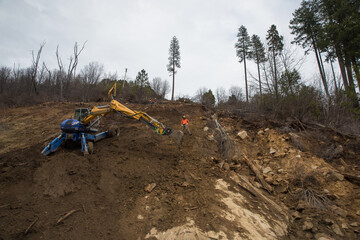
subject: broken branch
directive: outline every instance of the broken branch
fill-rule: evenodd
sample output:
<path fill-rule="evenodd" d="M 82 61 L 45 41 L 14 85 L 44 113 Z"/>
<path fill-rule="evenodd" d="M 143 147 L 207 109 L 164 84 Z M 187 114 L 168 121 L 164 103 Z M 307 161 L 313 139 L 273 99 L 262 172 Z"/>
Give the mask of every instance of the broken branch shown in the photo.
<path fill-rule="evenodd" d="M 59 218 L 56 224 L 58 224 L 62 222 L 64 220 L 70 216 L 74 213 L 79 211 L 82 209 L 74 209 L 70 211 L 63 216 Z"/>
<path fill-rule="evenodd" d="M 36 223 L 39 219 L 38 216 L 29 226 L 25 231 L 24 234 L 26 235 Z"/>

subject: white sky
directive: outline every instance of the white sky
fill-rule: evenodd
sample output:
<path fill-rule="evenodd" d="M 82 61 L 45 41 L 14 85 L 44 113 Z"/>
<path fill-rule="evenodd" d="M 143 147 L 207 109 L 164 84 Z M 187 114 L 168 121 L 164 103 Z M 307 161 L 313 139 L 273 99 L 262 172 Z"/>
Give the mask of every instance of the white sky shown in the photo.
<path fill-rule="evenodd" d="M 86 47 L 80 56 L 78 70 L 90 62 L 96 61 L 104 65 L 106 72 L 117 72 L 119 77 L 123 76 L 125 68 L 128 68 L 128 77 L 134 79 L 140 70 L 144 69 L 148 72 L 150 80 L 157 76 L 172 81 L 166 68 L 168 61 L 168 52 L 171 39 L 174 35 L 179 39 L 181 56 L 181 67 L 176 75 L 175 96 L 194 95 L 199 88 L 204 87 L 214 90 L 219 87 L 229 88 L 234 85 L 244 88 L 244 76 L 243 65 L 238 62 L 235 52 L 236 35 L 241 24 L 248 28 L 249 35 L 257 34 L 265 41 L 266 32 L 272 24 L 277 25 L 278 31 L 290 42 L 293 38 L 288 27 L 293 11 L 300 6 L 301 0 L 176 0 L 21 0 L 0 0 L 0 65 L 11 66 L 18 64 L 23 68 L 31 65 L 31 50 L 37 51 L 42 42 L 46 41 L 41 60 L 46 62 L 50 68 L 57 68 L 55 52 L 57 44 L 64 63 L 68 61 L 75 42 L 81 44 L 87 41 Z M 256 69 L 250 64 L 250 71 L 256 76 Z M 301 74 L 312 77 L 308 72 Z M 311 57 L 310 64 L 316 63 Z"/>

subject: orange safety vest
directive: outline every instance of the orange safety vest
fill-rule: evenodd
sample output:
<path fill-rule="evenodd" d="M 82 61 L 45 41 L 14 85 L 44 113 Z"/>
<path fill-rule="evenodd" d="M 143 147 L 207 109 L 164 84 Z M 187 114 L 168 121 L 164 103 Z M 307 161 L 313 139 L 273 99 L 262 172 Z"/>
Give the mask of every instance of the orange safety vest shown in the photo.
<path fill-rule="evenodd" d="M 189 120 L 185 118 L 186 119 L 182 119 L 181 124 L 182 125 L 184 125 L 189 124 Z"/>

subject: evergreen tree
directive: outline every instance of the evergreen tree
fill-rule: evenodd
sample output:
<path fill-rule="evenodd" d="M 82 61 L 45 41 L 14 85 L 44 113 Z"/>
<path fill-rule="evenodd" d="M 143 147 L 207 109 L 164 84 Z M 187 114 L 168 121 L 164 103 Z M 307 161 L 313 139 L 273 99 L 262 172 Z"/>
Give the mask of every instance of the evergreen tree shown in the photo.
<path fill-rule="evenodd" d="M 328 86 L 323 65 L 321 58 L 321 54 L 320 50 L 318 46 L 318 40 L 323 31 L 321 24 L 321 17 L 318 13 L 318 7 L 319 9 L 318 1 L 303 1 L 300 8 L 297 9 L 293 14 L 293 18 L 290 22 L 290 28 L 292 31 L 291 33 L 295 35 L 294 43 L 299 45 L 306 49 L 305 53 L 307 54 L 312 48 L 315 54 L 320 74 L 326 95 L 329 96 Z"/>
<path fill-rule="evenodd" d="M 245 80 L 246 96 L 246 100 L 248 103 L 248 86 L 247 77 L 246 62 L 246 58 L 249 58 L 251 54 L 250 51 L 250 38 L 248 34 L 247 30 L 245 26 L 241 25 L 239 29 L 238 30 L 237 38 L 238 38 L 236 45 L 235 43 L 236 54 L 239 59 L 239 63 L 244 62 Z"/>
<path fill-rule="evenodd" d="M 284 46 L 283 41 L 283 36 L 280 36 L 277 30 L 276 25 L 273 24 L 270 28 L 267 33 L 266 40 L 267 40 L 268 48 L 272 55 L 274 67 L 274 82 L 275 94 L 277 98 L 278 96 L 278 84 L 277 73 L 276 56 L 280 54 L 282 51 Z"/>
<path fill-rule="evenodd" d="M 143 68 L 138 74 L 135 80 L 135 85 L 139 87 L 140 89 L 145 88 L 145 87 L 150 85 L 149 81 L 148 74 Z"/>
<path fill-rule="evenodd" d="M 259 86 L 260 96 L 262 96 L 261 76 L 260 71 L 260 64 L 266 62 L 265 49 L 263 44 L 261 41 L 259 36 L 254 34 L 251 38 L 251 59 L 253 59 L 257 65 L 258 73 L 258 78 Z"/>
<path fill-rule="evenodd" d="M 150 92 L 149 93 L 150 87 L 149 87 L 150 85 L 148 75 L 148 74 L 143 68 L 138 74 L 134 82 L 134 86 L 132 89 L 133 93 L 136 95 L 137 101 L 141 102 L 145 98 L 147 98 L 147 96 Z"/>
<path fill-rule="evenodd" d="M 175 80 L 176 68 L 181 68 L 180 61 L 180 57 L 179 42 L 175 35 L 171 40 L 169 52 L 169 56 L 168 61 L 169 59 L 169 64 L 167 65 L 167 69 L 170 74 L 171 74 L 173 78 L 172 91 L 172 95 L 171 99 L 173 102 L 174 98 L 174 90 Z"/>
<path fill-rule="evenodd" d="M 349 91 L 351 95 L 356 95 L 352 69 L 354 71 L 360 89 L 360 75 L 359 71 L 360 63 L 360 44 L 359 46 L 360 38 L 360 1 L 356 0 L 320 0 L 319 11 L 322 15 L 324 28 L 326 34 L 324 38 L 325 42 L 324 47 L 332 46 L 334 49 L 339 62 L 341 72 L 345 88 Z"/>
<path fill-rule="evenodd" d="M 201 99 L 201 103 L 206 106 L 210 107 L 214 107 L 215 103 L 215 97 L 212 92 L 211 89 L 210 90 L 202 95 Z"/>

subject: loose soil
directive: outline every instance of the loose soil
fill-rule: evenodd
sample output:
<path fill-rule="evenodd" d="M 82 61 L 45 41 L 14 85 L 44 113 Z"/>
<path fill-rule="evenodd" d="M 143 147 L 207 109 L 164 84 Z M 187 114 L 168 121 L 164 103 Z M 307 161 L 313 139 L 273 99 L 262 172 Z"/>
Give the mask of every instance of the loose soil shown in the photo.
<path fill-rule="evenodd" d="M 102 105 L 102 103 L 85 104 L 75 103 L 47 103 L 30 107 L 3 110 L 0 115 L 0 239 L 214 239 L 322 239 L 360 239 L 360 187 L 346 175 L 359 176 L 360 139 L 355 136 L 342 135 L 333 130 L 309 125 L 298 130 L 285 123 L 268 122 L 262 119 L 211 110 L 200 105 L 189 103 L 168 103 L 153 105 L 125 104 L 131 109 L 144 111 L 167 126 L 180 131 L 181 115 L 189 115 L 191 135 L 185 135 L 180 148 L 175 138 L 159 135 L 142 123 L 116 114 L 104 117 L 100 122 L 103 131 L 113 124 L 120 128 L 120 135 L 96 142 L 94 153 L 83 157 L 79 143 L 67 141 L 56 152 L 44 157 L 41 152 L 45 145 L 60 133 L 60 122 L 71 117 L 75 108 Z M 258 167 L 265 179 L 275 190 L 271 193 L 267 192 L 245 162 L 244 154 Z M 230 142 L 224 153 L 224 145 L 219 144 L 219 132 L 216 128 L 215 118 L 222 127 Z M 77 210 L 58 224 L 58 219 L 73 210 Z M 240 139 L 238 131 L 246 131 L 247 137 Z M 144 191 L 150 183 L 155 185 L 151 192 Z M 28 227 L 35 222 L 26 233 Z"/>

